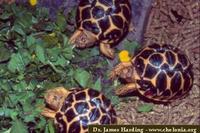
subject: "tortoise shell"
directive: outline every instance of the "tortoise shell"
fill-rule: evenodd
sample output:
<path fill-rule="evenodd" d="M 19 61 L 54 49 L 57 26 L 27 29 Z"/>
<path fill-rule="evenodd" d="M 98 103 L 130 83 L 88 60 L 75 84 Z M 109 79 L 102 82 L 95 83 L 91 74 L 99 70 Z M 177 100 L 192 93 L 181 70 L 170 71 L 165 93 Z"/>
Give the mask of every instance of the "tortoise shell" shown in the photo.
<path fill-rule="evenodd" d="M 116 90 L 116 94 L 120 96 L 124 96 L 131 93 L 135 91 L 139 93 L 144 99 L 156 102 L 170 102 L 178 98 L 180 98 L 187 94 L 191 88 L 193 83 L 193 79 L 192 66 L 188 58 L 182 51 L 175 47 L 171 45 L 166 45 L 152 44 L 145 47 L 139 51 L 136 55 L 130 62 L 126 63 L 121 63 L 117 66 L 115 68 L 111 73 L 111 77 L 115 77 L 116 75 L 125 80 L 128 83 L 124 87 Z"/>
<path fill-rule="evenodd" d="M 91 124 L 113 124 L 117 122 L 115 110 L 111 104 L 111 101 L 108 99 L 101 93 L 93 89 L 80 89 L 76 88 L 75 90 L 74 88 L 66 98 L 62 106 L 56 114 L 55 117 L 55 123 L 56 123 L 58 127 L 59 133 L 83 133 L 88 132 L 88 125 Z"/>
<path fill-rule="evenodd" d="M 131 6 L 128 0 L 80 0 L 80 2 L 77 11 L 76 20 L 78 29 L 90 31 L 97 39 L 97 41 L 109 44 L 115 44 L 122 40 L 124 36 L 126 36 L 128 32 L 130 23 L 131 21 Z"/>

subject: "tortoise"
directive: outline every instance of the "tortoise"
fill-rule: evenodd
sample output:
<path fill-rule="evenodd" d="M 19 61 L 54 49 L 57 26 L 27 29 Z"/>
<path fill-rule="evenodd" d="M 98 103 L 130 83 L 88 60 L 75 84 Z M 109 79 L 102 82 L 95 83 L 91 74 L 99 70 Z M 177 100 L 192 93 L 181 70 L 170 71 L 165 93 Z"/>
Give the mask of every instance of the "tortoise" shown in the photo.
<path fill-rule="evenodd" d="M 46 117 L 54 119 L 55 125 L 57 125 L 58 132 L 61 133 L 84 133 L 88 132 L 88 125 L 93 124 L 114 124 L 117 122 L 116 113 L 113 106 L 111 105 L 111 101 L 107 98 L 101 93 L 93 89 L 88 88 L 84 89 L 78 88 L 74 88 L 67 90 L 62 87 L 58 87 L 53 89 L 48 90 L 44 97 L 47 105 L 43 110 L 41 114 Z"/>
<path fill-rule="evenodd" d="M 116 90 L 116 95 L 121 96 L 126 96 L 137 95 L 139 94 L 143 100 L 155 102 L 160 103 L 170 103 L 176 99 L 181 98 L 187 94 L 191 88 L 193 83 L 192 65 L 189 60 L 185 53 L 176 47 L 169 44 L 165 44 L 161 45 L 156 43 L 152 43 L 138 51 L 138 53 L 128 62 L 122 62 L 113 68 L 110 74 L 110 78 L 113 79 L 117 78 L 121 79 L 127 83 L 127 84 Z"/>
<path fill-rule="evenodd" d="M 80 0 L 77 11 L 76 16 L 76 21 L 77 29 L 71 37 L 69 41 L 72 44 L 76 46 L 74 47 L 81 48 L 85 48 L 90 47 L 94 45 L 100 45 L 100 50 L 102 54 L 112 59 L 114 58 L 114 51 L 112 47 L 111 49 L 112 46 L 118 44 L 127 34 L 130 30 L 133 30 L 133 26 L 131 22 L 131 6 L 129 0 Z"/>

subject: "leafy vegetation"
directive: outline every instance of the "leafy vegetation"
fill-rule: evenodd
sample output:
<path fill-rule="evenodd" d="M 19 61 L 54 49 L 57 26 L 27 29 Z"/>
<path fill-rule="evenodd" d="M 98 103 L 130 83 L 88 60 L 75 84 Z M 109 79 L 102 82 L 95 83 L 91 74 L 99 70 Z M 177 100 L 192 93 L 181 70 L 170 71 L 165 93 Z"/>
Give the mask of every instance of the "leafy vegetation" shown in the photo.
<path fill-rule="evenodd" d="M 54 133 L 54 128 L 52 120 L 47 120 L 39 114 L 41 113 L 40 107 L 44 106 L 43 94 L 48 89 L 59 86 L 63 86 L 67 88 L 76 87 L 90 87 L 102 91 L 112 100 L 113 104 L 119 104 L 119 98 L 113 95 L 112 91 L 118 83 L 114 84 L 108 80 L 108 74 L 111 69 L 110 65 L 110 61 L 101 56 L 97 47 L 89 49 L 81 50 L 75 49 L 68 43 L 69 35 L 72 34 L 66 27 L 71 18 L 65 16 L 60 12 L 57 13 L 56 21 L 51 21 L 49 18 L 49 13 L 47 8 L 39 7 L 41 8 L 33 8 L 12 4 L 12 5 L 3 5 L 3 13 L 0 14 L 0 133 L 21 133 L 34 132 L 39 133 L 43 132 L 48 133 Z"/>
<path fill-rule="evenodd" d="M 139 108 L 138 106 L 137 111 L 141 113 L 148 112 L 152 111 L 153 109 L 153 104 L 141 104 L 143 105 L 139 105 Z"/>

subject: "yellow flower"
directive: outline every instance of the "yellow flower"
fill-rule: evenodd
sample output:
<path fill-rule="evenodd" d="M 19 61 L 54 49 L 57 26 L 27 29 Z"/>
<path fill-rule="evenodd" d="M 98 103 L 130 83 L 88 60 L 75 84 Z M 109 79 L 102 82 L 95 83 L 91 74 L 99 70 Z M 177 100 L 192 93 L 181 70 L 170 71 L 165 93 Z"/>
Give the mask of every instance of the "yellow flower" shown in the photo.
<path fill-rule="evenodd" d="M 38 1 L 36 0 L 29 0 L 29 2 L 31 6 L 35 6 L 36 5 Z"/>
<path fill-rule="evenodd" d="M 122 50 L 119 54 L 119 58 L 121 62 L 129 62 L 131 59 L 130 55 L 129 57 L 129 52 L 126 50 Z"/>

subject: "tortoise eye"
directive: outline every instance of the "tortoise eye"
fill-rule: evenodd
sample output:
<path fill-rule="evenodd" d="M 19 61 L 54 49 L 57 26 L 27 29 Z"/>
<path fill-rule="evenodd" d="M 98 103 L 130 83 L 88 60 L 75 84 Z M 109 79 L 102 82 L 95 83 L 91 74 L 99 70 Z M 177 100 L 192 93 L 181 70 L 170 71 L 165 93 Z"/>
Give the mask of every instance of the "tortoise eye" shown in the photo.
<path fill-rule="evenodd" d="M 84 44 L 86 41 L 86 39 L 83 38 L 82 41 Z"/>
<path fill-rule="evenodd" d="M 58 96 L 54 96 L 53 99 L 55 101 L 57 101 L 61 99 L 63 97 Z"/>
<path fill-rule="evenodd" d="M 83 37 L 82 36 L 81 41 L 84 43 L 86 43 L 86 39 Z"/>
<path fill-rule="evenodd" d="M 56 101 L 58 98 L 57 96 L 54 96 L 53 99 L 54 100 Z"/>

